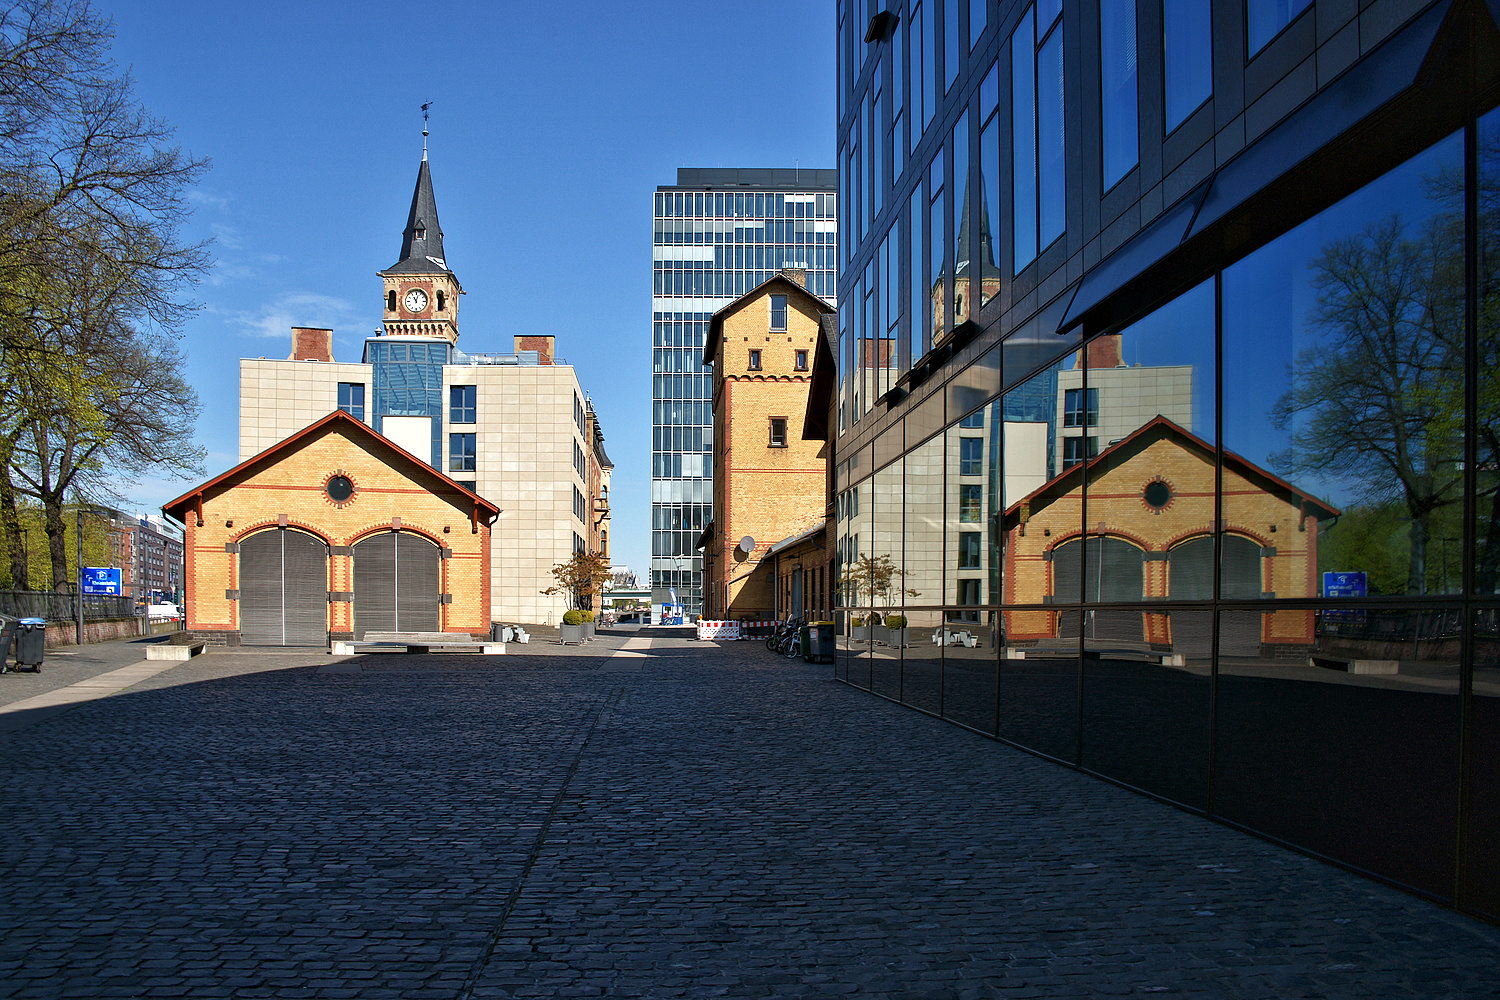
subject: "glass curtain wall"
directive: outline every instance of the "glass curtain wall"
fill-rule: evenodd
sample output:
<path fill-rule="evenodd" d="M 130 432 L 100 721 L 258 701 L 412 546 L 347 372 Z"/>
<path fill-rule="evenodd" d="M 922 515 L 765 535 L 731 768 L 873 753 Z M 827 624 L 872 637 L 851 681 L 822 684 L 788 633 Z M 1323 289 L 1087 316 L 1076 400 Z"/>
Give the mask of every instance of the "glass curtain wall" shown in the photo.
<path fill-rule="evenodd" d="M 837 194 L 829 190 L 659 190 L 654 196 L 653 340 L 652 543 L 651 585 L 654 605 L 672 601 L 672 592 L 688 614 L 701 612 L 702 561 L 695 541 L 712 518 L 712 433 L 710 372 L 700 361 L 709 320 L 714 312 L 786 267 L 805 268 L 809 291 L 832 298 L 836 270 Z"/>
<path fill-rule="evenodd" d="M 840 472 L 843 495 L 862 499 L 876 521 L 840 517 L 840 556 L 857 561 L 873 529 L 895 572 L 885 598 L 845 590 L 846 607 L 901 609 L 906 635 L 847 634 L 837 676 L 977 730 L 1490 916 L 1500 916 L 1500 615 L 1500 389 L 1494 385 L 1500 365 L 1500 111 L 1432 147 L 1131 323 L 1080 341 L 1032 320 L 904 416 L 905 449 L 867 448 Z"/>

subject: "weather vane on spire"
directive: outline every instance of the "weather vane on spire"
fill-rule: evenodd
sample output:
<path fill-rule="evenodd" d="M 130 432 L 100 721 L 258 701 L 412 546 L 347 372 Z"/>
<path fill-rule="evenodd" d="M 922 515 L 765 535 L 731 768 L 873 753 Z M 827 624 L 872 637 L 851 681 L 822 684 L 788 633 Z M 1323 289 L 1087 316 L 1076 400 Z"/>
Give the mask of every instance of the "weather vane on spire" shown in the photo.
<path fill-rule="evenodd" d="M 429 110 L 434 102 L 429 101 L 421 105 L 421 110 L 423 115 L 424 125 L 422 133 L 423 139 L 423 159 L 427 160 L 427 138 L 429 134 L 428 127 Z"/>

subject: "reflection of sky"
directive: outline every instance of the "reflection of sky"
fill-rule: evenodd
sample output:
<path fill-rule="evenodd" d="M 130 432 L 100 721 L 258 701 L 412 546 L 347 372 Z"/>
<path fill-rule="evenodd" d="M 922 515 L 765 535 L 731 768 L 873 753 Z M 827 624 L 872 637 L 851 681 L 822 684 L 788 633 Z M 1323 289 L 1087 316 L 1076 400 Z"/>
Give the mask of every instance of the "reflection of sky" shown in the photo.
<path fill-rule="evenodd" d="M 1316 330 L 1308 324 L 1317 305 L 1309 266 L 1330 242 L 1354 235 L 1397 213 L 1413 237 L 1444 205 L 1429 198 L 1425 182 L 1446 167 L 1459 168 L 1462 161 L 1462 136 L 1455 134 L 1224 271 L 1224 396 L 1223 422 L 1225 447 L 1275 472 L 1270 456 L 1287 448 L 1296 423 L 1281 431 L 1271 423 L 1271 409 L 1288 388 L 1288 369 L 1298 353 L 1317 342 Z M 1348 502 L 1346 491 L 1331 477 L 1316 482 L 1300 474 L 1296 485 L 1337 504 Z M 1294 421 L 1309 420 L 1312 414 L 1301 414 Z"/>
<path fill-rule="evenodd" d="M 1214 283 L 1210 279 L 1121 331 L 1121 358 L 1127 366 L 1158 367 L 1191 365 L 1192 369 L 1192 433 L 1210 443 L 1214 441 Z"/>

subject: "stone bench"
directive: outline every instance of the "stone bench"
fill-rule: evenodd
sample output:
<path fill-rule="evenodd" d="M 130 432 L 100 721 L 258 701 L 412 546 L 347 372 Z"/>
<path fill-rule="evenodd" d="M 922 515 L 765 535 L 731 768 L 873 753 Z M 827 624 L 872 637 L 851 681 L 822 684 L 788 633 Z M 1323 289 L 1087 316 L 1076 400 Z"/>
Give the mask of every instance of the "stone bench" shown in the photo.
<path fill-rule="evenodd" d="M 464 633 L 422 632 L 367 632 L 361 641 L 336 641 L 331 644 L 331 654 L 336 655 L 352 655 L 358 653 L 478 653 L 482 655 L 503 655 L 506 651 L 504 642 L 492 642 L 485 638 L 478 639 Z"/>
<path fill-rule="evenodd" d="M 161 643 L 146 645 L 146 660 L 186 660 L 204 653 L 207 645 L 206 641 L 197 641 L 189 643 Z"/>
<path fill-rule="evenodd" d="M 1373 659 L 1366 659 L 1320 653 L 1307 656 L 1307 666 L 1338 670 L 1353 674 L 1374 675 L 1396 675 L 1399 671 L 1399 660 Z"/>

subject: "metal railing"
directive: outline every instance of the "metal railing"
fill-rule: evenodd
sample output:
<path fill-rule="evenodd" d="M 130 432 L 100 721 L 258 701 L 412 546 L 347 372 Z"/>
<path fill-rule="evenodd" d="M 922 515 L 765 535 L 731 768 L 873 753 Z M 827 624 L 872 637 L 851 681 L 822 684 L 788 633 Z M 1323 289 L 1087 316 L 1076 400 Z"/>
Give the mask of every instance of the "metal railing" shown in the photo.
<path fill-rule="evenodd" d="M 48 591 L 30 591 L 0 590 L 0 614 L 16 618 L 33 617 L 43 618 L 49 621 L 75 621 L 77 616 L 77 605 L 80 595 Z M 84 620 L 138 617 L 135 598 L 124 596 L 96 595 L 82 595 Z"/>

